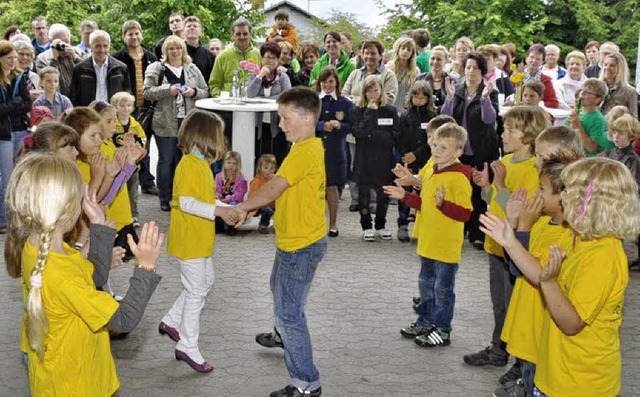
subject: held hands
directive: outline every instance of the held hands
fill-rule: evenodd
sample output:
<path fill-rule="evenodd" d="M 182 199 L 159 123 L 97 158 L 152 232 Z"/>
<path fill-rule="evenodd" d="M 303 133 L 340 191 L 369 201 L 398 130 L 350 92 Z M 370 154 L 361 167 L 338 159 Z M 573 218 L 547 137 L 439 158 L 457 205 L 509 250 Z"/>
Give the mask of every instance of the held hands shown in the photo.
<path fill-rule="evenodd" d="M 491 163 L 491 168 L 494 173 L 494 182 L 496 189 L 500 190 L 505 188 L 506 168 L 504 164 L 500 160 L 496 160 Z"/>
<path fill-rule="evenodd" d="M 551 246 L 550 257 L 545 266 L 541 271 L 540 276 L 540 283 L 554 281 L 556 281 L 562 262 L 566 255 L 566 251 L 561 251 L 557 245 Z"/>
<path fill-rule="evenodd" d="M 527 203 L 527 198 L 526 191 L 524 188 L 520 188 L 513 192 L 506 203 L 505 212 L 505 218 L 508 222 L 511 228 L 517 228 L 519 220 L 522 212 Z"/>
<path fill-rule="evenodd" d="M 444 202 L 446 191 L 446 190 L 443 184 L 437 188 L 435 197 L 436 203 L 436 207 L 441 209 L 444 203 Z"/>
<path fill-rule="evenodd" d="M 517 241 L 512 228 L 506 220 L 502 220 L 498 217 L 490 212 L 486 212 L 485 214 L 481 214 L 479 218 L 481 223 L 480 230 L 495 240 L 495 241 L 506 249 Z"/>
<path fill-rule="evenodd" d="M 235 229 L 241 226 L 250 216 L 251 218 L 251 214 L 240 205 L 237 205 L 233 207 L 228 207 L 232 213 L 234 218 L 235 222 L 229 223 L 231 225 L 235 225 Z"/>
<path fill-rule="evenodd" d="M 215 211 L 215 216 L 220 217 L 223 221 L 229 225 L 236 225 L 239 219 L 238 219 L 237 215 L 233 210 L 234 207 L 220 206 L 216 206 Z"/>
<path fill-rule="evenodd" d="M 409 152 L 402 156 L 401 161 L 406 164 L 411 164 L 416 161 L 416 157 L 414 153 L 413 152 Z"/>
<path fill-rule="evenodd" d="M 481 99 L 484 99 L 488 97 L 489 95 L 493 90 L 494 86 L 493 87 L 493 82 L 489 82 L 485 87 L 482 92 L 481 95 Z"/>
<path fill-rule="evenodd" d="M 131 234 L 127 234 L 128 245 L 138 261 L 140 265 L 150 269 L 155 269 L 156 262 L 160 255 L 164 238 L 164 234 L 160 232 L 157 224 L 153 221 L 143 224 L 143 226 L 140 234 L 139 242 L 136 244 Z"/>
<path fill-rule="evenodd" d="M 474 168 L 472 172 L 472 176 L 473 182 L 484 190 L 488 190 L 490 186 L 488 167 L 488 163 L 484 162 L 481 172 Z"/>
<path fill-rule="evenodd" d="M 385 194 L 386 194 L 391 198 L 398 200 L 402 200 L 405 196 L 406 192 L 404 188 L 396 181 L 395 186 L 391 185 L 383 186 L 383 190 Z"/>
<path fill-rule="evenodd" d="M 451 77 L 446 77 L 445 80 L 445 90 L 447 94 L 447 98 L 449 99 L 453 99 L 455 97 L 456 85 L 455 81 L 450 78 Z"/>

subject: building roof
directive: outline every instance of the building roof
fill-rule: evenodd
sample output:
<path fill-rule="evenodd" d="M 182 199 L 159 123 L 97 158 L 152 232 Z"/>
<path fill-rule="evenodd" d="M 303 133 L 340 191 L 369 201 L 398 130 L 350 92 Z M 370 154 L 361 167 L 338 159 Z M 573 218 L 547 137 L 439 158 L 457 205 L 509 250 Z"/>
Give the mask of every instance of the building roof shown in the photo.
<path fill-rule="evenodd" d="M 266 13 L 270 11 L 279 9 L 280 8 L 287 7 L 300 13 L 304 15 L 310 19 L 315 19 L 319 20 L 319 18 L 305 10 L 286 0 L 284 0 L 263 9 L 263 13 Z"/>

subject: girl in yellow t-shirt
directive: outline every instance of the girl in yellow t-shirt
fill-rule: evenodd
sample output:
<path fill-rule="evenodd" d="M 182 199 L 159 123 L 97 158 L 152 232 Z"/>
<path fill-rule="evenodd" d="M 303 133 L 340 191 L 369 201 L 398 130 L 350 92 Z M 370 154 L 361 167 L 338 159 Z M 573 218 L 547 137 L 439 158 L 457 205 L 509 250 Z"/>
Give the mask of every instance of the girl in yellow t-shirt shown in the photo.
<path fill-rule="evenodd" d="M 110 347 L 108 329 L 124 332 L 130 332 L 139 321 L 146 305 L 160 278 L 155 272 L 155 265 L 160 253 L 163 237 L 154 224 L 144 226 L 141 236 L 144 240 L 138 245 L 130 239 L 130 243 L 139 263 L 130 282 L 131 288 L 122 306 L 108 294 L 97 290 L 94 284 L 96 272 L 106 277 L 108 267 L 95 267 L 76 250 L 64 243 L 64 234 L 73 228 L 83 209 L 93 224 L 105 224 L 105 219 L 94 194 L 90 197 L 80 172 L 72 162 L 52 154 L 32 153 L 24 157 L 16 166 L 9 182 L 7 206 L 12 215 L 10 228 L 16 228 L 26 235 L 24 247 L 6 247 L 11 253 L 12 262 L 21 257 L 21 274 L 26 317 L 25 347 L 27 352 L 31 394 L 35 396 L 59 396 L 74 395 L 109 396 L 117 391 L 119 384 Z M 15 268 L 17 263 L 6 264 Z"/>
<path fill-rule="evenodd" d="M 621 387 L 621 363 L 619 329 L 621 323 L 624 294 L 628 281 L 627 259 L 622 244 L 623 238 L 636 238 L 640 230 L 640 204 L 637 185 L 629 170 L 622 163 L 606 158 L 585 158 L 570 165 L 562 172 L 562 181 L 566 187 L 562 197 L 564 217 L 574 232 L 573 240 L 566 253 L 556 246 L 551 247 L 550 259 L 540 274 L 540 286 L 547 308 L 543 318 L 534 393 L 551 396 L 617 396 Z"/>
<path fill-rule="evenodd" d="M 171 218 L 167 248 L 167 252 L 178 259 L 181 269 L 181 278 L 184 289 L 159 324 L 159 333 L 167 335 L 176 342 L 175 355 L 176 359 L 184 361 L 196 371 L 205 373 L 213 371 L 213 366 L 203 358 L 198 346 L 200 313 L 214 281 L 213 255 L 215 239 L 215 216 L 230 222 L 231 207 L 216 206 L 216 193 L 211 164 L 222 156 L 224 148 L 223 134 L 224 124 L 218 116 L 209 112 L 193 110 L 185 118 L 178 133 L 178 145 L 183 155 L 176 169 L 173 185 L 173 195 L 171 203 Z"/>

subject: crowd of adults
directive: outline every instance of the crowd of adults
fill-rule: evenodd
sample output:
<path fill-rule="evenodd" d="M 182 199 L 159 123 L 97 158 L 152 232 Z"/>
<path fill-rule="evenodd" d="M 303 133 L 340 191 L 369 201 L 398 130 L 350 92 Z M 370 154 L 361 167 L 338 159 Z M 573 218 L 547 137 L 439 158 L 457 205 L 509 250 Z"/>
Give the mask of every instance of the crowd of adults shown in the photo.
<path fill-rule="evenodd" d="M 522 58 L 513 44 L 485 44 L 477 48 L 470 37 L 460 37 L 450 49 L 442 45 L 431 47 L 430 32 L 424 28 L 404 32 L 389 52 L 375 39 L 365 40 L 355 49 L 351 34 L 330 31 L 324 35 L 322 46 L 303 41 L 294 46 L 276 37 L 267 41 L 259 48 L 255 47 L 251 23 L 242 17 L 232 24 L 232 41 L 226 45 L 216 37 L 202 44 L 202 26 L 198 17 L 172 13 L 169 18 L 170 35 L 159 40 L 152 52 L 143 46 L 143 27 L 135 20 L 124 21 L 120 33 L 125 46 L 111 54 L 111 33 L 100 30 L 96 22 L 84 19 L 79 26 L 80 44 L 72 45 L 70 28 L 58 23 L 50 24 L 42 17 L 33 18 L 31 38 L 15 26 L 7 28 L 0 46 L 0 70 L 2 77 L 0 104 L 0 148 L 2 152 L 0 190 L 3 196 L 14 159 L 14 153 L 29 126 L 28 117 L 31 103 L 43 94 L 38 73 L 48 66 L 59 70 L 59 92 L 70 99 L 74 106 L 85 106 L 95 100 L 108 101 L 115 92 L 128 91 L 136 97 L 136 115 L 143 114 L 152 103 L 157 107 L 148 136 L 154 135 L 158 149 L 157 188 L 147 160 L 143 161 L 140 178 L 143 193 L 159 194 L 161 208 L 168 211 L 174 170 L 180 158 L 177 142 L 177 133 L 181 122 L 190 109 L 194 108 L 196 99 L 219 95 L 223 91 L 231 91 L 234 73 L 240 68 L 239 61 L 252 60 L 261 70 L 248 81 L 248 95 L 275 97 L 292 86 L 313 84 L 325 66 L 336 67 L 343 95 L 357 103 L 365 78 L 373 74 L 381 77 L 388 102 L 395 105 L 399 113 L 403 112 L 407 93 L 415 81 L 424 80 L 430 85 L 436 112 L 452 115 L 470 134 L 462 161 L 477 167 L 498 157 L 501 123 L 498 113 L 500 100 L 507 105 L 515 103 L 515 90 L 509 78 L 517 64 L 524 73 L 524 82 L 539 81 L 544 87 L 543 102 L 545 107 L 570 109 L 576 106 L 575 94 L 588 77 L 597 77 L 607 84 L 608 92 L 601 109 L 605 115 L 615 105 L 625 105 L 636 118 L 638 113 L 637 90 L 631 86 L 627 61 L 615 43 L 590 41 L 582 51 L 573 51 L 566 55 L 563 68 L 560 50 L 556 45 L 533 44 Z M 259 129 L 257 143 L 260 152 L 273 151 L 280 163 L 289 150 L 278 124 L 277 115 L 264 118 L 269 125 Z M 470 236 L 471 242 L 482 240 L 479 233 Z M 0 226 L 6 225 L 3 209 L 0 213 Z M 230 115 L 223 115 L 227 124 L 231 124 Z M 476 191 L 478 207 L 482 210 L 481 200 Z M 447 103 L 446 96 L 451 94 L 455 99 Z M 350 140 L 352 155 L 355 141 Z"/>

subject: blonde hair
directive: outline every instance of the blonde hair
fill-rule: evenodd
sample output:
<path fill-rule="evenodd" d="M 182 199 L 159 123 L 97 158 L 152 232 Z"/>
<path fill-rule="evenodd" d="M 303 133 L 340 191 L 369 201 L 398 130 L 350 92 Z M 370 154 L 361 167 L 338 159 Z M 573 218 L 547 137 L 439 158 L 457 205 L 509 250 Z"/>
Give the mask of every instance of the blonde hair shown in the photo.
<path fill-rule="evenodd" d="M 401 37 L 393 44 L 393 56 L 388 66 L 393 73 L 398 77 L 399 77 L 403 70 L 407 70 L 404 78 L 397 83 L 403 83 L 407 86 L 410 86 L 415 79 L 417 73 L 416 71 L 417 67 L 416 60 L 416 45 L 413 39 L 408 37 Z M 409 49 L 412 53 L 410 57 L 405 65 L 401 65 L 399 61 L 400 50 L 403 49 Z"/>
<path fill-rule="evenodd" d="M 614 52 L 609 54 L 604 57 L 603 65 L 607 58 L 613 58 L 616 60 L 617 68 L 617 73 L 614 80 L 614 85 L 629 85 L 629 70 L 628 65 L 626 59 L 622 54 L 618 52 Z M 604 66 L 600 73 L 599 79 L 604 81 Z"/>
<path fill-rule="evenodd" d="M 45 340 L 49 332 L 47 316 L 42 299 L 42 288 L 29 282 L 33 278 L 42 277 L 48 258 L 51 240 L 55 232 L 61 228 L 66 229 L 74 224 L 80 214 L 84 187 L 84 183 L 78 167 L 71 162 L 51 154 L 31 153 L 23 158 L 16 166 L 9 181 L 6 203 L 11 216 L 12 226 L 22 230 L 25 241 L 28 235 L 38 235 L 38 254 L 34 268 L 30 275 L 23 275 L 24 281 L 29 291 L 25 303 L 27 317 L 26 328 L 27 338 L 30 346 L 42 360 L 45 350 Z"/>
<path fill-rule="evenodd" d="M 439 115 L 430 120 L 427 126 L 427 134 L 432 133 L 433 133 L 440 127 L 448 123 L 453 123 L 455 124 L 456 122 L 454 118 L 448 115 Z"/>
<path fill-rule="evenodd" d="M 571 164 L 564 169 L 561 176 L 565 189 L 562 199 L 564 211 L 564 218 L 573 229 L 577 236 L 586 241 L 611 236 L 619 239 L 630 238 L 636 238 L 640 232 L 640 202 L 638 196 L 638 187 L 631 173 L 621 162 L 603 157 L 581 159 Z"/>
<path fill-rule="evenodd" d="M 454 122 L 448 122 L 435 130 L 433 139 L 455 139 L 457 149 L 463 149 L 466 143 L 467 139 L 467 134 L 466 130 Z"/>
<path fill-rule="evenodd" d="M 182 123 L 178 135 L 178 148 L 185 154 L 189 153 L 192 149 L 196 148 L 208 161 L 213 162 L 221 158 L 225 150 L 224 146 L 225 140 L 223 133 L 225 128 L 224 123 L 218 115 L 211 112 L 194 109 L 189 111 Z"/>
<path fill-rule="evenodd" d="M 550 122 L 544 110 L 538 106 L 517 106 L 519 107 L 514 107 L 507 111 L 503 117 L 505 128 L 507 127 L 522 131 L 524 135 L 522 139 L 522 143 L 530 146 L 531 154 L 534 153 L 536 137 L 546 128 L 550 126 Z"/>
<path fill-rule="evenodd" d="M 485 44 L 487 45 L 482 45 L 478 47 L 477 52 L 481 53 L 484 57 L 489 57 L 489 56 L 493 57 L 497 59 L 501 53 L 501 48 L 499 45 L 495 44 Z"/>
<path fill-rule="evenodd" d="M 588 78 L 583 84 L 581 89 L 584 90 L 586 89 L 591 91 L 596 94 L 599 99 L 600 97 L 601 103 L 608 94 L 608 88 L 605 82 L 601 80 L 594 78 Z"/>
<path fill-rule="evenodd" d="M 565 126 L 552 126 L 542 131 L 535 140 L 535 144 L 546 143 L 550 145 L 552 150 L 552 156 L 576 156 L 581 157 L 584 155 L 582 141 L 579 134 L 572 128 Z"/>
<path fill-rule="evenodd" d="M 277 167 L 277 160 L 274 154 L 262 154 L 259 158 L 257 162 L 256 169 L 256 174 L 259 174 L 263 164 L 271 164 Z"/>
<path fill-rule="evenodd" d="M 122 104 L 130 103 L 133 104 L 135 103 L 135 97 L 131 94 L 125 91 L 115 93 L 111 98 L 110 101 L 111 106 L 116 107 Z"/>
<path fill-rule="evenodd" d="M 435 107 L 433 102 L 431 85 L 425 80 L 419 80 L 414 82 L 406 96 L 405 105 L 404 103 L 406 109 L 410 109 L 413 105 L 412 100 L 413 95 L 422 93 L 427 99 L 426 108 L 432 111 L 435 111 Z"/>
<path fill-rule="evenodd" d="M 366 77 L 361 90 L 358 106 L 365 107 L 369 104 L 366 98 L 366 91 L 371 88 L 376 84 L 380 86 L 381 90 L 381 94 L 379 100 L 378 99 L 379 106 L 385 106 L 389 103 L 385 92 L 384 85 L 380 76 L 378 75 L 370 75 Z"/>
<path fill-rule="evenodd" d="M 580 51 L 571 51 L 566 55 L 565 59 L 565 63 L 567 66 L 571 58 L 577 58 L 585 65 L 587 61 L 587 59 L 584 53 Z"/>
<path fill-rule="evenodd" d="M 622 116 L 622 115 L 629 114 L 629 110 L 626 106 L 622 105 L 617 105 L 613 107 L 612 107 L 605 116 L 605 120 L 608 127 L 610 127 L 614 120 Z"/>
<path fill-rule="evenodd" d="M 610 126 L 607 136 L 610 141 L 612 141 L 612 134 L 614 131 L 619 133 L 623 133 L 629 135 L 632 139 L 632 141 L 640 136 L 640 121 L 631 115 L 629 114 L 625 114 L 613 120 Z"/>
<path fill-rule="evenodd" d="M 237 174 L 235 175 L 241 174 L 242 165 L 241 154 L 235 151 L 229 151 L 224 154 L 223 159 L 223 167 L 222 171 L 225 179 L 227 179 L 229 176 L 226 171 L 224 164 L 225 163 L 229 160 L 233 160 L 236 162 L 237 168 Z"/>
<path fill-rule="evenodd" d="M 179 46 L 182 50 L 182 63 L 183 65 L 192 63 L 192 59 L 188 54 L 185 40 L 175 35 L 171 35 L 165 40 L 162 46 L 161 53 L 162 51 L 161 63 L 168 63 L 167 50 L 170 45 L 175 45 Z"/>

